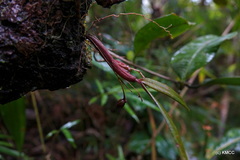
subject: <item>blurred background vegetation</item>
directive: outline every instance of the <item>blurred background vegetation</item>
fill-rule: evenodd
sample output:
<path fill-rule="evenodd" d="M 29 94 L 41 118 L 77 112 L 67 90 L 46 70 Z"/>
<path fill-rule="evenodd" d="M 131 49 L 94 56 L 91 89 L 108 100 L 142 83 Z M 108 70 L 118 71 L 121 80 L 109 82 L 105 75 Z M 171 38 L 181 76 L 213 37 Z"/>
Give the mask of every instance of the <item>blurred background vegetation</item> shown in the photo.
<path fill-rule="evenodd" d="M 108 66 L 104 63 L 95 62 L 93 58 L 92 69 L 88 71 L 83 81 L 66 89 L 55 91 L 42 90 L 34 92 L 17 101 L 1 106 L 0 147 L 0 159 L 5 160 L 20 159 L 75 160 L 178 160 L 179 156 L 168 127 L 163 123 L 164 119 L 160 113 L 156 111 L 150 99 L 140 89 L 136 88 L 143 98 L 143 103 L 134 92 L 126 90 L 128 102 L 124 108 L 116 108 L 117 100 L 122 97 L 121 87 L 116 77 Z M 93 2 L 86 20 L 86 29 L 90 26 L 91 22 L 99 18 L 113 14 L 126 13 L 132 12 L 142 14 L 147 17 L 153 19 L 172 13 L 176 14 L 195 24 L 188 31 L 174 39 L 166 38 L 154 40 L 147 49 L 143 51 L 141 55 L 134 53 L 133 42 L 136 32 L 149 22 L 145 17 L 133 15 L 106 18 L 86 32 L 98 35 L 107 47 L 112 49 L 121 56 L 139 65 L 166 76 L 179 81 L 170 64 L 172 55 L 183 46 L 200 36 L 211 35 L 221 36 L 240 29 L 240 2 L 232 0 L 129 0 L 118 5 L 114 5 L 111 9 L 104 9 Z M 222 85 L 213 85 L 194 88 L 187 88 L 156 77 L 148 73 L 143 72 L 146 77 L 154 78 L 172 87 L 182 95 L 189 107 L 190 111 L 177 107 L 172 100 L 160 94 L 155 94 L 156 98 L 162 103 L 167 110 L 173 109 L 172 117 L 180 132 L 190 160 L 204 159 L 231 160 L 240 159 L 240 114 L 239 110 L 240 100 L 240 86 Z M 240 38 L 239 33 L 236 37 L 223 43 L 211 63 L 197 71 L 189 79 L 193 85 L 199 84 L 210 78 L 240 76 Z M 233 155 L 216 154 L 226 150 L 235 151 Z M 94 50 L 91 46 L 87 44 L 88 50 L 87 54 L 91 55 Z M 37 127 L 38 116 L 42 125 Z M 43 141 L 39 133 L 39 128 L 43 133 Z M 36 114 L 38 109 L 40 115 Z"/>

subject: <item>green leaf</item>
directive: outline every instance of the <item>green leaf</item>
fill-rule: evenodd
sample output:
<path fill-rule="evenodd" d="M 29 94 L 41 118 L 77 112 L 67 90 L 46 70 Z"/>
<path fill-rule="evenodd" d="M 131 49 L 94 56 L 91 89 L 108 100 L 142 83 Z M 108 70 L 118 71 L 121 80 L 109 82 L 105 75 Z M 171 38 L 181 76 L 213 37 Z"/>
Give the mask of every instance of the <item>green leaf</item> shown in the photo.
<path fill-rule="evenodd" d="M 68 129 L 76 125 L 81 121 L 79 120 L 74 120 L 76 121 L 72 121 L 67 123 L 60 128 L 60 130 L 64 135 L 67 140 L 72 146 L 74 148 L 78 147 L 76 146 L 74 138 L 73 138 L 71 133 Z"/>
<path fill-rule="evenodd" d="M 152 79 L 148 78 L 143 78 L 142 81 L 143 83 L 151 88 L 160 92 L 168 96 L 173 99 L 179 103 L 187 109 L 189 109 L 185 102 L 184 101 L 180 96 L 180 95 L 173 90 L 173 89 L 166 85 L 162 83 Z"/>
<path fill-rule="evenodd" d="M 24 141 L 26 125 L 25 105 L 25 101 L 24 98 L 21 98 L 17 100 L 4 105 L 2 105 L 0 106 L 0 110 L 1 116 L 6 126 L 16 145 L 17 150 L 21 151 Z"/>
<path fill-rule="evenodd" d="M 121 160 L 125 160 L 123 150 L 121 146 L 118 146 L 118 156 L 119 158 L 117 159 Z"/>
<path fill-rule="evenodd" d="M 12 147 L 14 146 L 10 143 L 6 141 L 0 141 L 0 146 L 11 147 Z"/>
<path fill-rule="evenodd" d="M 212 80 L 210 80 L 201 85 L 214 85 L 218 84 L 223 85 L 238 85 L 239 87 L 240 83 L 240 77 L 225 77 L 221 78 L 217 78 Z"/>
<path fill-rule="evenodd" d="M 74 148 L 78 147 L 76 146 L 74 138 L 73 138 L 71 133 L 68 129 L 64 128 L 61 129 L 61 130 L 67 140 L 72 146 Z"/>
<path fill-rule="evenodd" d="M 216 148 L 210 149 L 211 148 L 207 149 L 210 151 L 206 154 L 206 158 L 208 159 L 212 159 L 212 157 L 216 155 L 216 153 L 226 150 L 235 144 L 240 142 L 240 130 L 239 128 L 236 128 L 229 130 L 227 133 L 215 147 Z"/>
<path fill-rule="evenodd" d="M 23 153 L 12 149 L 2 146 L 0 146 L 0 153 L 1 153 L 14 157 L 20 158 L 24 158 L 24 160 L 30 159 Z"/>
<path fill-rule="evenodd" d="M 0 132 L 0 139 L 10 139 L 12 137 L 10 136 L 5 134 L 1 134 Z"/>
<path fill-rule="evenodd" d="M 101 99 L 101 106 L 104 106 L 106 103 L 108 99 L 108 95 L 106 94 L 102 94 Z"/>
<path fill-rule="evenodd" d="M 94 103 L 98 100 L 98 96 L 94 96 L 96 97 L 91 98 L 88 103 L 90 105 Z"/>
<path fill-rule="evenodd" d="M 56 134 L 60 133 L 59 132 L 58 130 L 53 130 L 47 134 L 46 138 L 49 138 Z"/>
<path fill-rule="evenodd" d="M 146 49 L 149 43 L 157 38 L 162 38 L 168 36 L 174 38 L 181 34 L 191 27 L 192 24 L 180 17 L 173 13 L 156 19 L 146 25 L 139 30 L 136 34 L 134 41 L 134 50 L 138 55 L 142 50 Z"/>
<path fill-rule="evenodd" d="M 124 108 L 128 113 L 128 115 L 129 113 L 131 117 L 136 120 L 136 122 L 140 123 L 138 122 L 140 122 L 139 119 L 136 114 L 130 107 L 128 104 L 125 104 Z"/>
<path fill-rule="evenodd" d="M 109 154 L 106 154 L 107 159 L 110 160 L 116 160 L 118 159 L 114 157 Z"/>
<path fill-rule="evenodd" d="M 96 61 L 92 61 L 92 64 L 102 70 L 109 73 L 114 75 L 114 73 L 107 63 L 108 62 L 101 62 L 101 63 Z"/>
<path fill-rule="evenodd" d="M 97 86 L 100 93 L 104 93 L 103 85 L 101 84 L 99 80 L 96 79 L 95 81 Z"/>
<path fill-rule="evenodd" d="M 183 160 L 188 160 L 187 154 L 184 146 L 180 135 L 173 121 L 163 106 L 157 101 L 153 95 L 149 92 L 144 84 L 142 84 L 142 86 L 145 90 L 147 93 L 152 99 L 159 108 L 170 130 L 175 142 L 181 158 Z"/>
<path fill-rule="evenodd" d="M 230 39 L 237 35 L 237 32 L 234 32 L 227 35 L 219 37 L 219 36 L 212 35 L 208 35 L 200 37 L 189 43 L 176 52 L 175 53 L 171 60 L 171 63 L 174 70 L 181 79 L 181 80 L 185 80 L 194 72 L 198 69 L 204 66 L 213 59 L 221 43 L 226 40 Z"/>
<path fill-rule="evenodd" d="M 69 122 L 63 125 L 60 129 L 60 130 L 63 129 L 68 129 L 76 125 L 81 121 L 79 120 L 76 120 Z"/>
<path fill-rule="evenodd" d="M 136 105 L 141 107 L 142 108 L 138 109 L 135 107 L 134 107 L 137 111 L 141 109 L 141 110 L 145 110 L 147 106 L 148 107 L 149 107 L 159 112 L 160 112 L 159 108 L 153 103 L 149 101 L 146 99 L 145 99 L 142 101 L 140 101 L 139 97 L 137 95 L 129 94 L 128 96 L 127 94 L 127 98 L 129 102 L 129 103 L 134 104 L 136 107 Z"/>
<path fill-rule="evenodd" d="M 213 2 L 222 7 L 226 6 L 228 4 L 228 0 L 213 0 Z"/>

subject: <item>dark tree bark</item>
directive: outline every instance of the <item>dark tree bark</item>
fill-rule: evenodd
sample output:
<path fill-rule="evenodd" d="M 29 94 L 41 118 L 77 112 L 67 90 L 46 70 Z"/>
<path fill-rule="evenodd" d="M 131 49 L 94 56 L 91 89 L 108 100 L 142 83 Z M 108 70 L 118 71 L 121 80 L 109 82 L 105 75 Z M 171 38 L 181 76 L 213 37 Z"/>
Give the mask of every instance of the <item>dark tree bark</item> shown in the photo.
<path fill-rule="evenodd" d="M 96 2 L 100 5 L 105 8 L 110 8 L 112 5 L 120 3 L 126 0 L 96 0 Z"/>
<path fill-rule="evenodd" d="M 67 87 L 82 80 L 87 68 L 91 67 L 88 57 L 85 53 L 84 41 L 85 39 L 83 22 L 91 1 L 92 0 L 33 0 L 29 1 L 25 0 L 2 0 L 0 3 L 0 103 L 3 104 L 19 98 L 30 91 L 41 89 L 57 90 L 58 89 Z"/>

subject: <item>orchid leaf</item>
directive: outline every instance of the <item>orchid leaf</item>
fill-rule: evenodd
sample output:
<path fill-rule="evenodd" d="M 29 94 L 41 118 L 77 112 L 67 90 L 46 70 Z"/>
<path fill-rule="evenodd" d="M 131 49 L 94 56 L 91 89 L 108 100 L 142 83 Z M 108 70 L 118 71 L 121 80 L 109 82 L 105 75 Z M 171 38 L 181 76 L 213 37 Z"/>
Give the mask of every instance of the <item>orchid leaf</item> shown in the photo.
<path fill-rule="evenodd" d="M 189 109 L 185 102 L 184 101 L 180 96 L 178 93 L 177 93 L 171 88 L 165 84 L 162 83 L 152 79 L 148 78 L 143 78 L 142 81 L 143 83 L 151 88 L 164 94 L 168 96 L 173 99 L 179 103 L 187 109 Z"/>
<path fill-rule="evenodd" d="M 142 86 L 145 90 L 147 93 L 158 107 L 164 118 L 170 130 L 175 142 L 181 158 L 183 160 L 188 160 L 188 157 L 184 146 L 180 135 L 177 128 L 174 123 L 173 121 L 163 106 L 157 101 L 153 95 L 149 92 L 144 84 L 142 84 Z M 152 84 L 151 82 L 150 84 Z"/>

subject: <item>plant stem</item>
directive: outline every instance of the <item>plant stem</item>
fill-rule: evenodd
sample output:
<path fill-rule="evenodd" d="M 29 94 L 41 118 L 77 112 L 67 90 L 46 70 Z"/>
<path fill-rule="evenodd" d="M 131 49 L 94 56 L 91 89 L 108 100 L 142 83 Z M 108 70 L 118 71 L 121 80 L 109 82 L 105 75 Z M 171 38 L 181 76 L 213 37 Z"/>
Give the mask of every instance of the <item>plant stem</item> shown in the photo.
<path fill-rule="evenodd" d="M 41 123 L 38 109 L 36 100 L 35 95 L 32 91 L 31 94 L 32 103 L 36 117 L 37 126 L 40 138 L 41 146 L 42 144 L 42 149 L 45 154 L 46 151 L 46 147 L 45 145 L 43 133 Z"/>

